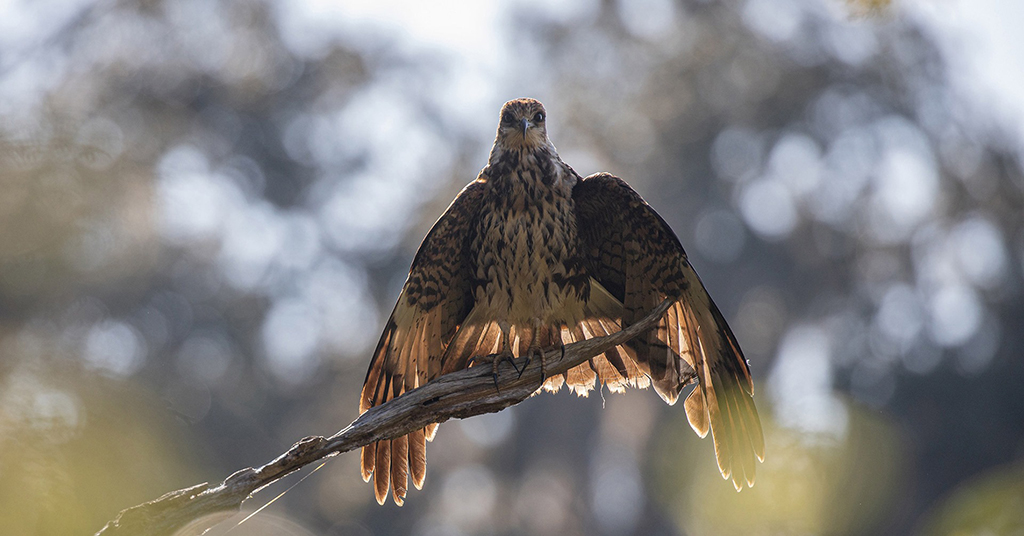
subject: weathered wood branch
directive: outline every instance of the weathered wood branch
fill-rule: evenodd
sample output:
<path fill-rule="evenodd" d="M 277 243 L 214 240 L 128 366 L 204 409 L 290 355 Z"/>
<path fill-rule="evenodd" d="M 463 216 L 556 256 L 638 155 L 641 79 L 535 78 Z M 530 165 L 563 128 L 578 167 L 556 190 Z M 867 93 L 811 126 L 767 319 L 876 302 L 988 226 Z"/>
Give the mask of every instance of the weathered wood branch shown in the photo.
<path fill-rule="evenodd" d="M 329 456 L 353 450 L 377 441 L 401 436 L 432 423 L 499 411 L 524 400 L 536 391 L 543 382 L 540 363 L 534 361 L 521 376 L 510 366 L 500 366 L 498 381 L 501 390 L 496 390 L 489 366 L 475 367 L 445 375 L 386 403 L 369 409 L 347 427 L 329 438 L 313 436 L 302 439 L 283 454 L 261 467 L 239 470 L 214 487 L 206 483 L 168 493 L 155 500 L 126 509 L 97 532 L 95 536 L 168 536 L 196 519 L 215 513 L 238 510 L 243 502 L 261 489 L 307 465 Z M 543 356 L 544 370 L 548 376 L 560 374 L 615 346 L 625 342 L 654 326 L 672 304 L 671 300 L 665 300 L 641 321 L 617 333 L 567 345 L 563 349 L 550 350 Z M 516 365 L 521 368 L 525 365 L 526 358 L 519 358 Z"/>

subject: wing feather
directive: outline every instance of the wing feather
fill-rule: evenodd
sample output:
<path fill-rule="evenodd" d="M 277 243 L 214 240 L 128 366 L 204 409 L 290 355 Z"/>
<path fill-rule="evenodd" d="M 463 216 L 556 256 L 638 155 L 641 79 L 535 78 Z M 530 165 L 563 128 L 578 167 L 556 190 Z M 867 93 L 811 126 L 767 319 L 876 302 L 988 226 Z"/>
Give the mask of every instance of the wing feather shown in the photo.
<path fill-rule="evenodd" d="M 360 413 L 422 385 L 441 374 L 446 349 L 473 306 L 473 281 L 468 249 L 481 203 L 484 180 L 479 178 L 465 187 L 430 230 L 417 251 L 407 280 L 375 350 L 365 379 L 360 399 Z M 425 441 L 433 439 L 437 423 L 409 435 L 363 447 L 361 459 L 361 475 L 367 482 L 373 477 L 375 497 L 382 504 L 391 489 L 395 504 L 403 504 L 410 472 L 417 488 L 421 487 L 425 476 Z"/>
<path fill-rule="evenodd" d="M 700 383 L 688 396 L 685 405 L 688 421 L 696 433 L 702 437 L 711 431 L 720 472 L 739 489 L 754 484 L 755 458 L 763 462 L 764 451 L 763 433 L 753 400 L 753 385 L 747 363 L 731 330 L 688 261 L 684 250 L 669 226 L 627 183 L 609 174 L 596 174 L 577 182 L 573 192 L 578 228 L 587 272 L 621 304 L 621 326 L 627 326 L 638 320 L 665 298 L 674 298 L 678 300 L 656 327 L 626 344 L 640 370 L 647 374 L 659 395 L 670 404 L 676 401 L 683 387 L 695 380 Z"/>

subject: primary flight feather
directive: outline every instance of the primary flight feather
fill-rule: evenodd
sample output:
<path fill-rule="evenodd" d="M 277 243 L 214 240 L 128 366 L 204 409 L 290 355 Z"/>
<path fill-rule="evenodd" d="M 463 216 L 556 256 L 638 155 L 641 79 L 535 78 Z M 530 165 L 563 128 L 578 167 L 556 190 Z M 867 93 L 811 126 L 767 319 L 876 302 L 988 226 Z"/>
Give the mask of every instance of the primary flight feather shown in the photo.
<path fill-rule="evenodd" d="M 583 178 L 561 160 L 546 133 L 546 112 L 541 102 L 526 98 L 509 101 L 502 107 L 497 135 L 486 166 L 457 196 L 427 234 L 415 256 L 407 280 L 373 355 L 360 397 L 360 412 L 381 404 L 446 373 L 487 361 L 494 368 L 515 356 L 536 356 L 553 347 L 615 332 L 641 318 L 667 297 L 677 300 L 654 329 L 563 374 L 545 379 L 543 389 L 556 392 L 563 384 L 581 396 L 603 384 L 616 393 L 627 387 L 652 387 L 668 404 L 674 404 L 684 386 L 698 382 L 684 403 L 690 425 L 701 438 L 712 432 L 719 470 L 738 489 L 753 485 L 756 462 L 764 459 L 764 440 L 755 405 L 749 368 L 732 331 L 703 286 L 671 228 L 625 181 L 604 172 Z M 362 478 L 373 483 L 376 499 L 382 505 L 390 491 L 396 504 L 403 504 L 410 476 L 418 490 L 424 484 L 426 444 L 436 433 L 437 425 L 362 448 Z"/>

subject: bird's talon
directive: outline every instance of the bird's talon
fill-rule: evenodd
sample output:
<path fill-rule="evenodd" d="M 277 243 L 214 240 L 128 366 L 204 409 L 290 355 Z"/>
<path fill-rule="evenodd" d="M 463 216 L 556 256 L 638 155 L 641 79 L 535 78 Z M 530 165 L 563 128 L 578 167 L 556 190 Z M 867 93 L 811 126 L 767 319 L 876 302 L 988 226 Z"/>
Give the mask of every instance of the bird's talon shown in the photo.
<path fill-rule="evenodd" d="M 526 353 L 526 361 L 522 369 L 519 374 L 520 379 L 527 368 L 533 361 L 535 357 L 540 360 L 542 375 L 543 377 L 544 365 L 544 351 L 539 347 L 534 346 L 529 348 Z"/>
<path fill-rule="evenodd" d="M 520 377 L 525 370 L 525 365 L 522 370 L 516 365 L 514 358 L 511 354 L 506 354 L 501 358 L 506 361 L 516 370 Z"/>

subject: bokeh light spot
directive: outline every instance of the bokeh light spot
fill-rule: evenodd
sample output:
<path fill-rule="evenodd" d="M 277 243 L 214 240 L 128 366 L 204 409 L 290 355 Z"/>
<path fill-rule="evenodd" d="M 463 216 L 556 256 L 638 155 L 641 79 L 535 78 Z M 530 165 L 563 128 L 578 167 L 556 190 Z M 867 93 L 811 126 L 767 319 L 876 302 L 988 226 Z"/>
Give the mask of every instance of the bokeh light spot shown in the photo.
<path fill-rule="evenodd" d="M 970 286 L 959 284 L 951 284 L 938 289 L 930 298 L 928 305 L 931 319 L 930 332 L 933 339 L 936 343 L 946 347 L 962 345 L 978 330 L 982 318 L 983 308 L 975 291 Z"/>
<path fill-rule="evenodd" d="M 490 448 L 499 445 L 506 440 L 514 428 L 515 424 L 515 408 L 511 407 L 499 412 L 481 415 L 459 421 L 459 425 L 464 435 L 474 443 L 482 447 Z"/>
<path fill-rule="evenodd" d="M 702 254 L 710 259 L 720 263 L 728 263 L 737 259 L 741 253 L 744 246 L 746 235 L 743 225 L 733 212 L 725 210 L 715 210 L 711 209 L 703 212 L 698 218 L 694 233 L 696 243 Z"/>
<path fill-rule="evenodd" d="M 775 241 L 784 239 L 791 233 L 798 223 L 799 219 L 791 192 L 786 186 L 775 180 L 767 179 L 760 179 L 745 186 L 740 194 L 739 207 L 747 224 L 757 233 L 768 240 Z"/>
<path fill-rule="evenodd" d="M 83 356 L 86 364 L 99 370 L 104 373 L 121 377 L 131 375 L 142 366 L 146 353 L 146 346 L 145 342 L 135 328 L 123 322 L 115 320 L 105 320 L 91 327 L 86 338 Z"/>

